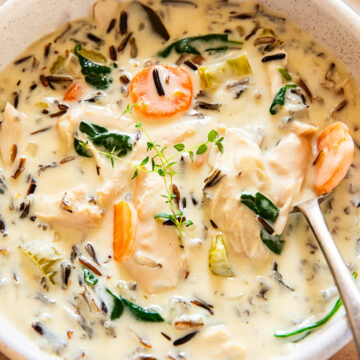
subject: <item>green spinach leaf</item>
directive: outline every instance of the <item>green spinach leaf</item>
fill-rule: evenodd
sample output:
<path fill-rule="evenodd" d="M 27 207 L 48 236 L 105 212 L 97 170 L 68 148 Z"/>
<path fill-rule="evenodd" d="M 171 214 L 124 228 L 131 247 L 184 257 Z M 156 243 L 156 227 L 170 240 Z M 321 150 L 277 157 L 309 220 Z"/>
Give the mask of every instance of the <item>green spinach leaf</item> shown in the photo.
<path fill-rule="evenodd" d="M 201 55 L 200 50 L 193 44 L 197 42 L 214 43 L 221 43 L 237 45 L 242 45 L 243 43 L 239 41 L 233 41 L 228 39 L 228 34 L 207 34 L 207 35 L 191 37 L 185 38 L 178 40 L 171 44 L 163 50 L 158 53 L 158 56 L 165 58 L 169 56 L 173 49 L 179 54 L 186 53 L 198 55 Z M 208 51 L 213 50 L 220 50 L 220 48 L 216 48 L 207 49 Z M 221 50 L 226 50 L 225 48 L 221 46 Z"/>
<path fill-rule="evenodd" d="M 261 229 L 260 233 L 260 237 L 263 242 L 270 250 L 278 255 L 280 255 L 282 251 L 285 244 L 285 240 L 281 239 L 281 235 L 270 235 L 265 229 Z"/>
<path fill-rule="evenodd" d="M 128 309 L 137 319 L 148 322 L 163 322 L 164 320 L 161 316 L 160 314 L 155 311 L 146 309 L 141 307 L 138 305 L 131 302 L 124 298 L 121 298 L 124 304 Z"/>
<path fill-rule="evenodd" d="M 110 319 L 113 320 L 120 318 L 123 313 L 124 309 L 124 305 L 122 299 L 111 291 L 110 289 L 106 288 L 106 292 L 111 295 L 111 296 L 114 300 L 114 305 L 110 315 Z"/>
<path fill-rule="evenodd" d="M 92 155 L 88 149 L 86 147 L 86 142 L 82 141 L 75 137 L 74 138 L 74 148 L 77 153 L 81 156 L 87 157 L 90 158 L 92 157 Z"/>
<path fill-rule="evenodd" d="M 86 82 L 98 89 L 104 90 L 108 88 L 111 81 L 107 76 L 111 71 L 109 67 L 95 63 L 81 55 L 79 52 L 82 48 L 82 44 L 77 44 L 74 49 L 74 53 L 78 58 L 82 69 L 82 73 L 85 77 Z"/>
<path fill-rule="evenodd" d="M 272 115 L 274 115 L 278 112 L 277 111 L 278 106 L 283 106 L 285 103 L 285 96 L 287 89 L 291 88 L 295 88 L 298 86 L 295 84 L 286 84 L 279 89 L 274 98 L 270 107 L 270 110 L 269 110 Z"/>
<path fill-rule="evenodd" d="M 104 127 L 94 124 L 81 121 L 79 127 L 79 131 L 87 135 L 94 145 L 98 146 L 102 146 L 105 150 L 120 157 L 125 155 L 132 150 L 133 145 L 132 144 L 131 138 L 128 134 L 119 133 L 115 131 L 110 131 Z M 74 140 L 74 147 L 77 153 L 82 156 L 91 157 L 91 154 L 85 146 L 83 146 L 85 143 L 75 137 Z"/>
<path fill-rule="evenodd" d="M 106 288 L 106 292 L 110 294 L 114 300 L 114 306 L 112 311 L 110 315 L 110 320 L 114 320 L 120 317 L 123 312 L 125 307 L 127 307 L 131 314 L 135 316 L 139 320 L 150 322 L 163 322 L 164 320 L 158 312 L 154 311 L 143 308 L 138 305 L 133 303 L 128 300 L 113 293 L 110 289 Z"/>
<path fill-rule="evenodd" d="M 271 223 L 275 222 L 279 214 L 279 208 L 274 205 L 266 196 L 259 192 L 256 193 L 255 196 L 245 191 L 242 191 L 240 201 L 250 209 L 258 215 Z"/>

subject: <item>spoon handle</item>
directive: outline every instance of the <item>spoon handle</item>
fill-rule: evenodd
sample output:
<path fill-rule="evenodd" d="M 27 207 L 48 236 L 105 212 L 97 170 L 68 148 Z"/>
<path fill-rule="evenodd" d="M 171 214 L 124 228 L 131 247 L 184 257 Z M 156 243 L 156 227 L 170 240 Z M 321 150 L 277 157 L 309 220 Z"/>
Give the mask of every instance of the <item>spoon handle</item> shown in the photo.
<path fill-rule="evenodd" d="M 318 199 L 316 198 L 297 205 L 297 208 L 303 213 L 311 227 L 323 253 L 334 278 L 341 298 L 346 310 L 351 329 L 353 334 L 358 356 L 360 360 L 360 292 L 332 237 L 325 222 L 324 218 L 319 206 Z"/>

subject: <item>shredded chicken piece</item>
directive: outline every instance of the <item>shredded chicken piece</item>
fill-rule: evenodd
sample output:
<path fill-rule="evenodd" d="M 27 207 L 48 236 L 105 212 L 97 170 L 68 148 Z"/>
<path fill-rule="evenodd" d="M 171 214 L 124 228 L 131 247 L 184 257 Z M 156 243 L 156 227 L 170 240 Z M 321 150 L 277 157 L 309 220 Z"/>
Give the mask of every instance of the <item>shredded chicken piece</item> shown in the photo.
<path fill-rule="evenodd" d="M 17 157 L 21 154 L 21 150 L 23 146 L 23 140 L 25 120 L 25 115 L 21 113 L 17 110 L 9 103 L 7 103 L 5 109 L 2 123 L 0 129 L 0 152 L 1 158 L 6 166 L 10 165 L 14 159 L 14 150 L 16 146 Z"/>
<path fill-rule="evenodd" d="M 81 187 L 74 188 L 64 193 L 53 196 L 43 196 L 37 199 L 34 212 L 36 216 L 51 224 L 60 225 L 79 229 L 90 228 L 98 226 L 103 216 L 103 211 L 96 205 L 90 202 L 90 200 L 86 194 L 85 188 L 80 186 Z"/>
<path fill-rule="evenodd" d="M 271 152 L 266 159 L 270 174 L 273 180 L 273 187 L 276 197 L 276 204 L 280 209 L 280 213 L 274 227 L 275 233 L 280 234 L 283 230 L 286 224 L 288 214 L 302 187 L 311 155 L 311 147 L 309 141 L 304 137 L 291 133 L 284 138 L 280 142 Z"/>
<path fill-rule="evenodd" d="M 260 228 L 253 212 L 245 206 L 240 203 L 240 195 L 242 191 L 248 191 L 252 193 L 259 191 L 271 199 L 274 199 L 271 180 L 266 167 L 260 148 L 253 142 L 249 138 L 246 133 L 241 130 L 235 129 L 227 129 L 224 135 L 225 139 L 224 144 L 224 154 L 220 154 L 216 148 L 213 148 L 209 156 L 209 164 L 212 169 L 221 169 L 223 177 L 216 186 L 206 189 L 205 195 L 210 198 L 209 210 L 211 218 L 225 235 L 226 239 L 230 242 L 235 252 L 244 254 L 250 257 L 259 257 L 264 255 L 265 249 L 260 238 Z"/>

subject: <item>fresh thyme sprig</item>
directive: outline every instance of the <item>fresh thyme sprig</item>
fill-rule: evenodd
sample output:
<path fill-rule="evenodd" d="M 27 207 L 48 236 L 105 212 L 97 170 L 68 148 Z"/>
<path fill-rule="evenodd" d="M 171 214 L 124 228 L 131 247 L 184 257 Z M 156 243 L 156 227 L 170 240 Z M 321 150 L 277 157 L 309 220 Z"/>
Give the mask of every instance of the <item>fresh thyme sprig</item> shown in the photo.
<path fill-rule="evenodd" d="M 136 168 L 131 179 L 137 178 L 139 172 L 156 173 L 163 178 L 166 194 L 161 196 L 165 198 L 166 205 L 168 204 L 170 213 L 159 213 L 154 216 L 155 219 L 161 219 L 172 222 L 176 226 L 180 240 L 180 246 L 183 246 L 183 239 L 182 226 L 190 227 L 194 222 L 185 218 L 183 211 L 179 209 L 175 201 L 177 197 L 174 193 L 174 176 L 178 173 L 172 169 L 178 163 L 174 160 L 180 156 L 187 153 L 192 163 L 196 155 L 204 154 L 208 149 L 208 144 L 213 143 L 222 154 L 223 152 L 223 143 L 224 137 L 220 137 L 216 130 L 212 129 L 208 134 L 207 141 L 198 145 L 188 148 L 182 143 L 177 144 L 172 147 L 178 152 L 175 155 L 168 157 L 166 153 L 167 147 L 155 143 L 152 139 L 143 125 L 136 117 L 132 111 L 137 104 L 132 105 L 128 104 L 122 115 L 129 114 L 136 124 L 135 127 L 141 131 L 145 136 L 147 140 L 147 150 L 148 154 L 138 165 L 125 160 L 116 155 L 114 151 L 109 152 L 101 151 L 90 146 L 88 142 L 79 141 L 79 145 L 84 148 L 92 150 L 104 155 L 109 158 L 114 167 L 114 159 L 118 160 Z M 149 164 L 151 168 L 145 168 Z"/>

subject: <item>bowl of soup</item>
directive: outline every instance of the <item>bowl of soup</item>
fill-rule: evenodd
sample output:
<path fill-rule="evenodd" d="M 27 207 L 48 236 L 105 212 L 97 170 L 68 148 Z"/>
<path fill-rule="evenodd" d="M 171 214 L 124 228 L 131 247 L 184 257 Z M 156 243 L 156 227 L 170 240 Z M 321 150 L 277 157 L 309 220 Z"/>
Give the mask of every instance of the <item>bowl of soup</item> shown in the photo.
<path fill-rule="evenodd" d="M 340 1 L 261 2 L 169 0 L 144 1 L 86 0 L 77 1 L 9 0 L 0 9 L 0 161 L 0 276 L 1 350 L 13 359 L 313 359 L 327 359 L 352 339 L 331 273 L 303 215 L 290 212 L 295 203 L 324 193 L 331 193 L 321 205 L 329 228 L 354 278 L 360 269 L 359 180 L 359 115 L 360 47 L 358 15 Z"/>

